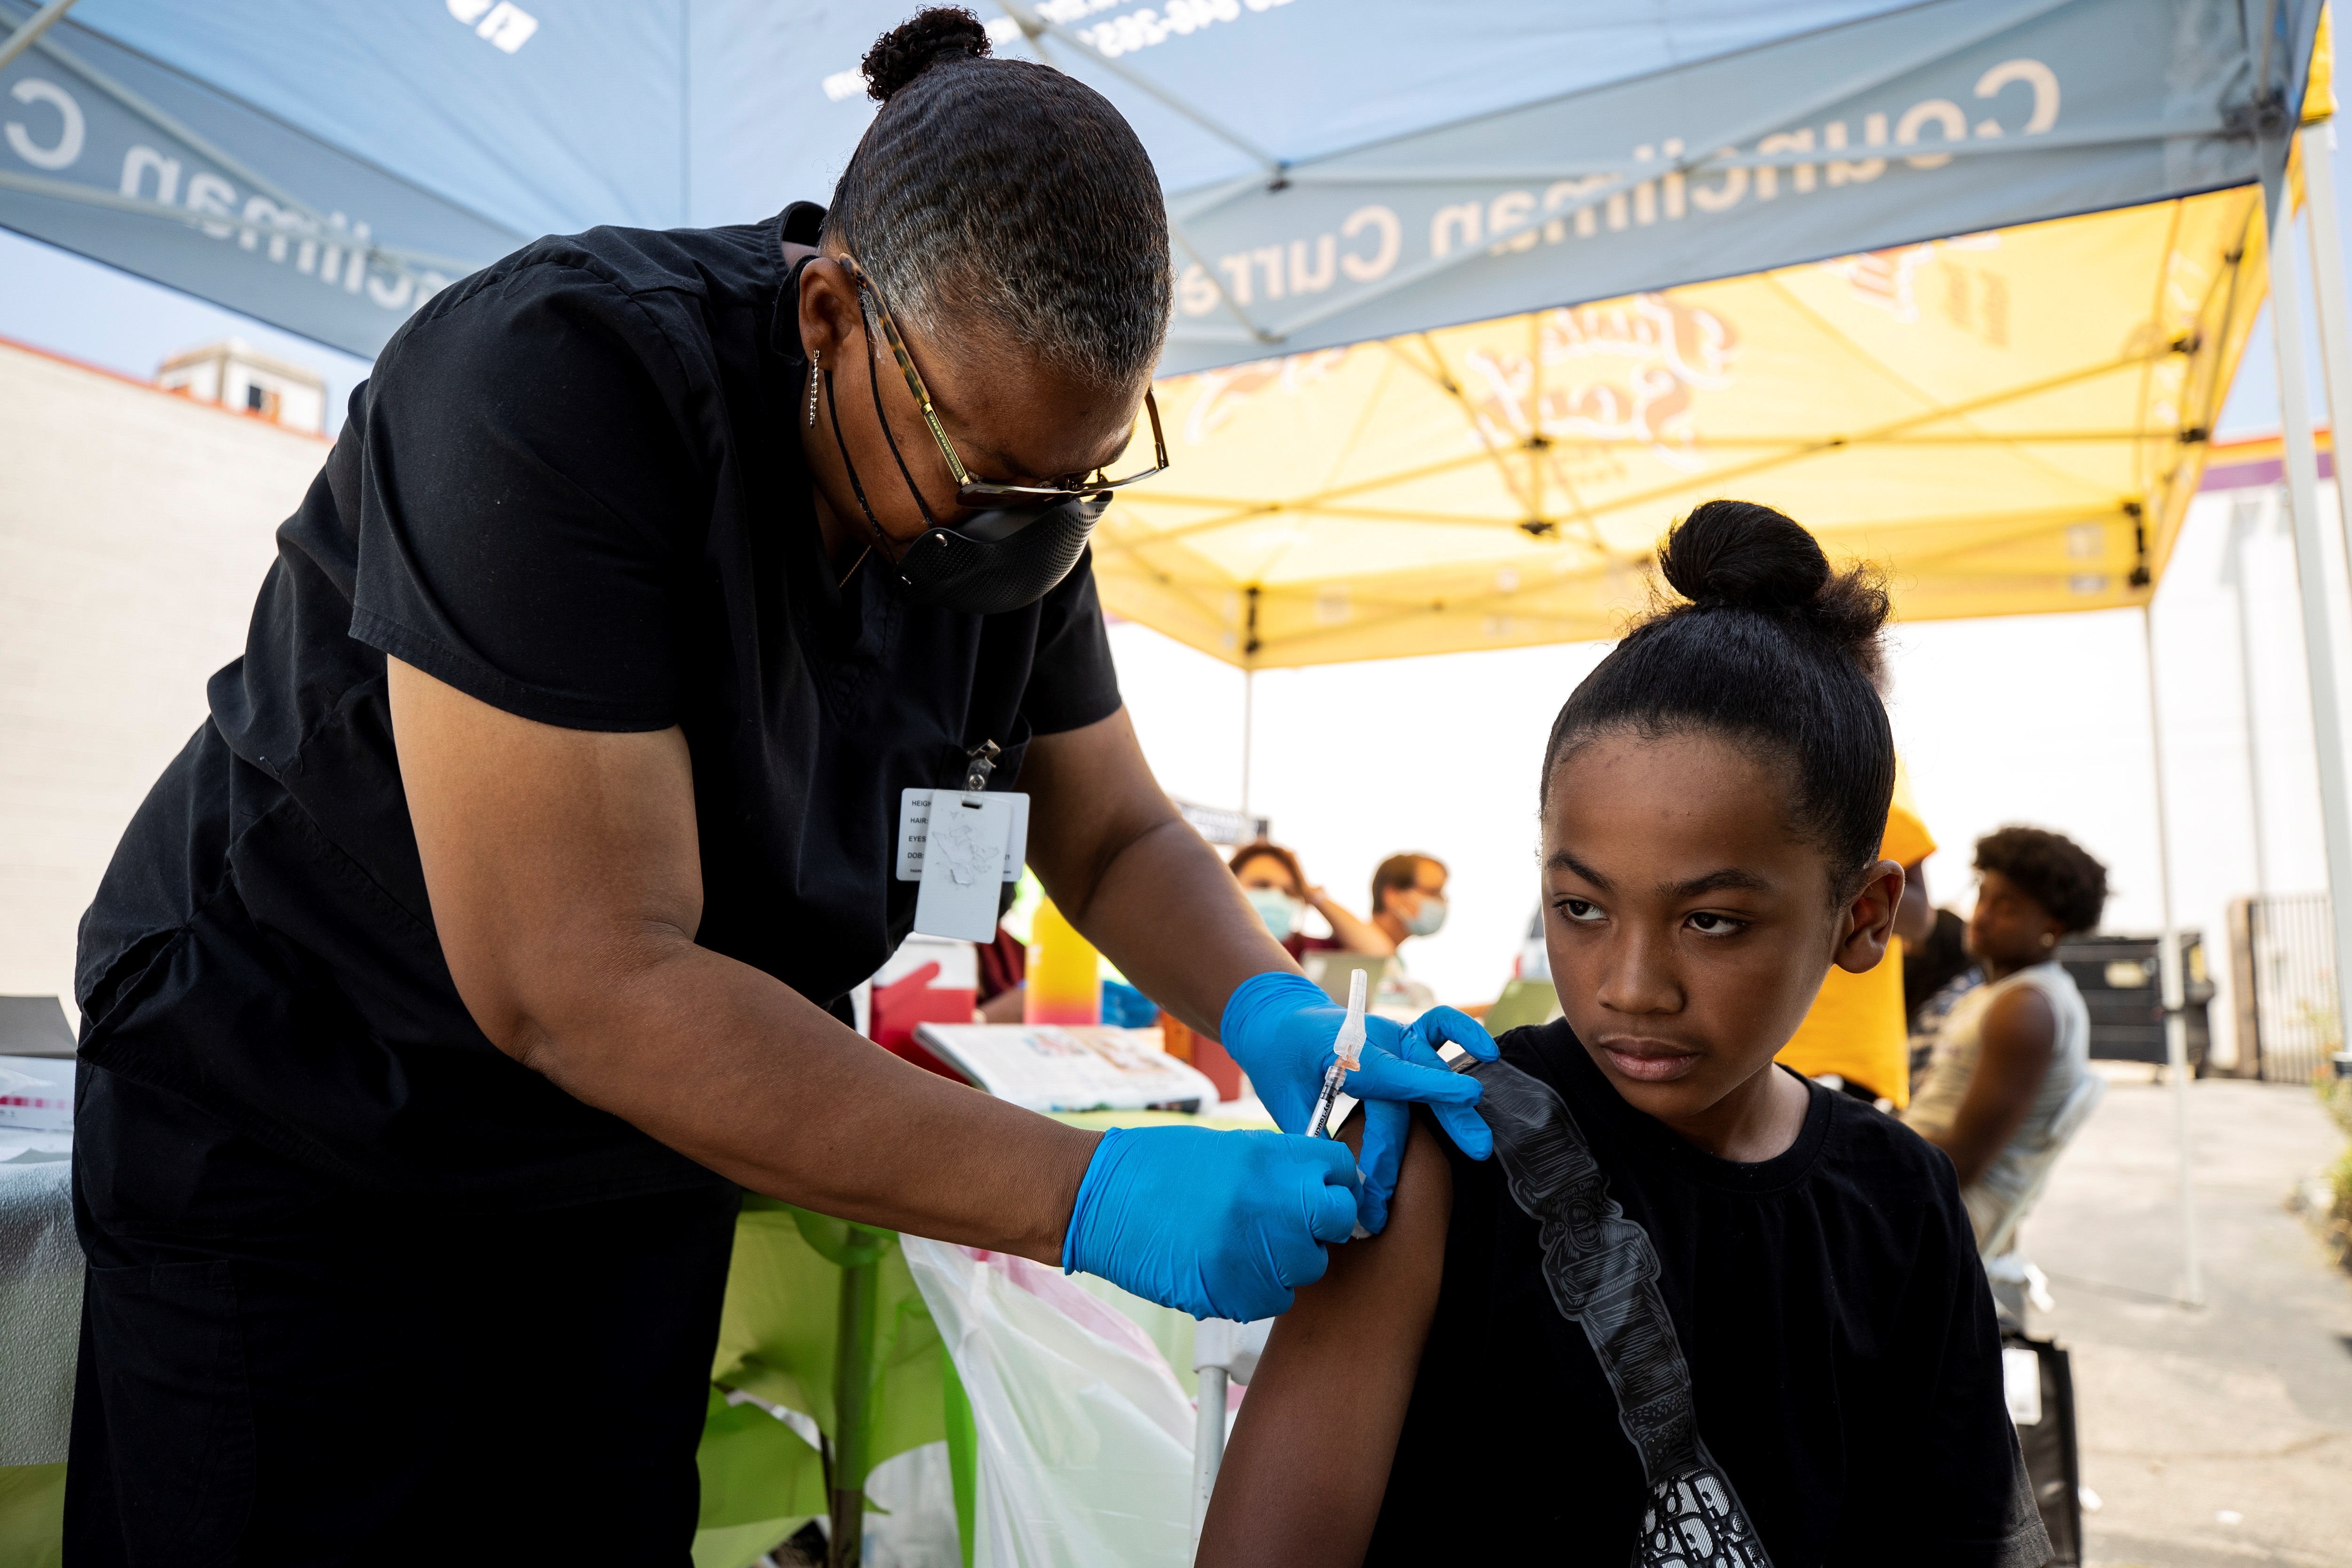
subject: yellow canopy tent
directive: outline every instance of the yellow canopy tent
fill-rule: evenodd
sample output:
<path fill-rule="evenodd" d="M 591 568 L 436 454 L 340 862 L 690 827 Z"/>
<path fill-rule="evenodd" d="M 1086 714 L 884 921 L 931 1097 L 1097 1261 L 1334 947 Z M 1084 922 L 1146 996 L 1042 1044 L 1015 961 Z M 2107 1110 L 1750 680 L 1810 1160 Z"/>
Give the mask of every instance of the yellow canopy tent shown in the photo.
<path fill-rule="evenodd" d="M 1173 377 L 1158 385 L 1173 467 L 1164 479 L 1123 494 L 1097 533 L 1096 574 L 1110 609 L 1246 668 L 1610 637 L 1647 595 L 1652 550 L 1669 521 L 1703 499 L 1730 494 L 1773 503 L 1812 527 L 1835 555 L 1869 557 L 1889 567 L 1899 615 L 1917 620 L 2145 604 L 2199 484 L 2207 442 L 2264 289 L 2262 192 L 2245 187 Z"/>
<path fill-rule="evenodd" d="M 1095 570 L 1107 607 L 1247 670 L 1612 637 L 1649 595 L 1654 544 L 1671 521 L 1707 497 L 1732 494 L 1775 504 L 1811 526 L 1834 555 L 1883 563 L 1901 617 L 1926 619 L 2147 605 L 2198 488 L 2212 428 L 2273 271 L 2298 168 L 2255 184 L 1868 251 L 1822 261 L 1171 376 L 1158 384 L 1173 467 L 1164 479 L 1124 493 L 1097 531 Z M 2285 471 L 2296 531 L 2332 888 L 2352 887 L 2352 819 L 2337 726 L 2297 305 L 2290 290 L 2277 308 Z M 2352 350 L 2333 214 L 2328 48 L 2315 48 L 2301 131 L 2265 132 L 2314 171 L 2313 242 L 2331 404 L 2352 408 Z M 2181 962 L 2172 916 L 2158 730 L 2157 786 L 2168 1058 L 2185 1087 Z M 2179 1100 L 2185 1300 L 2201 1300 L 2184 1099 Z M 1492 248 L 1497 254 L 1569 238 L 1566 211 L 1549 233 L 1526 224 Z M 2334 921 L 2340 966 L 2352 973 L 2352 910 Z"/>

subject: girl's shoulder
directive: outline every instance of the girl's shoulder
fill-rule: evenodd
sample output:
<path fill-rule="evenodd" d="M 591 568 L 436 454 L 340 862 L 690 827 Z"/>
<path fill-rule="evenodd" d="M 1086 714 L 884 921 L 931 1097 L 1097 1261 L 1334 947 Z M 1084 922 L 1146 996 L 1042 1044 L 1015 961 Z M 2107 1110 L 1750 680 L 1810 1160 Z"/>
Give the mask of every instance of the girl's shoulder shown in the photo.
<path fill-rule="evenodd" d="M 1806 1126 L 1790 1151 L 1760 1166 L 1735 1166 L 1707 1157 L 1619 1098 L 1563 1018 L 1510 1031 L 1496 1037 L 1502 1058 L 1558 1092 L 1603 1166 L 1621 1181 L 1697 1185 L 1822 1209 L 1864 1208 L 1882 1216 L 1896 1211 L 1931 1210 L 1965 1226 L 1965 1213 L 1949 1158 L 1902 1122 L 1852 1097 L 1814 1085 Z"/>

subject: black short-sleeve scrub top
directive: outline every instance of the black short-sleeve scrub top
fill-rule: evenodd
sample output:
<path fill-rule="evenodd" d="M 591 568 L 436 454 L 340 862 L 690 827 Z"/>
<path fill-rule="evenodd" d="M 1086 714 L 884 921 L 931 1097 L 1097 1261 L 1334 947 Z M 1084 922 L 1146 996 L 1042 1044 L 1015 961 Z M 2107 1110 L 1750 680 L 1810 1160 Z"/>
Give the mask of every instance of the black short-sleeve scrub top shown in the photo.
<path fill-rule="evenodd" d="M 77 978 L 84 1062 L 186 1096 L 249 1137 L 329 1176 L 377 1191 L 530 1203 L 577 1201 L 707 1183 L 709 1173 L 506 1058 L 476 1027 L 454 987 L 436 938 L 397 764 L 384 689 L 387 654 L 503 710 L 554 726 L 611 731 L 682 728 L 691 756 L 706 905 L 697 941 L 834 1006 L 909 931 L 917 888 L 893 877 L 900 790 L 960 783 L 969 750 L 992 740 L 1004 752 L 992 782 L 1013 788 L 1028 740 L 1105 719 L 1119 700 L 1088 558 L 1036 605 L 989 617 L 911 606 L 872 568 L 837 574 L 823 548 L 800 442 L 807 375 L 783 239 L 814 243 L 822 210 L 801 203 L 766 224 L 688 232 L 597 231 L 541 240 L 438 294 L 393 337 L 301 507 L 281 528 L 242 656 L 209 682 L 209 715 L 134 817 L 81 927 Z"/>

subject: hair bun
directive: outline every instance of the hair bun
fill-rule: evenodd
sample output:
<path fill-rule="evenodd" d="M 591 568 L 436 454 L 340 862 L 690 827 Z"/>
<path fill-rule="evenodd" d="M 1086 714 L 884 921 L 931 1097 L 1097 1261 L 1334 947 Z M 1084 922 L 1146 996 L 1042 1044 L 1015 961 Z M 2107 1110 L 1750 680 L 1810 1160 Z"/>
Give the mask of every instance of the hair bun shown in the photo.
<path fill-rule="evenodd" d="M 1720 499 L 1703 503 L 1671 531 L 1658 558 L 1668 584 L 1702 608 L 1720 605 L 1764 610 L 1791 609 L 1811 602 L 1830 578 L 1830 564 L 1815 539 L 1803 527 L 1774 509 L 1753 502 Z"/>
<path fill-rule="evenodd" d="M 1701 504 L 1671 531 L 1658 555 L 1664 579 L 1699 610 L 1727 606 L 1792 616 L 1844 647 L 1874 679 L 1884 663 L 1878 637 L 1892 608 L 1879 574 L 1865 563 L 1837 574 L 1811 531 L 1776 509 L 1746 500 L 1717 500 Z"/>
<path fill-rule="evenodd" d="M 971 10 L 954 5 L 929 7 L 879 37 L 860 62 L 869 98 L 883 103 L 931 66 L 946 58 L 987 58 L 992 47 L 984 26 Z"/>

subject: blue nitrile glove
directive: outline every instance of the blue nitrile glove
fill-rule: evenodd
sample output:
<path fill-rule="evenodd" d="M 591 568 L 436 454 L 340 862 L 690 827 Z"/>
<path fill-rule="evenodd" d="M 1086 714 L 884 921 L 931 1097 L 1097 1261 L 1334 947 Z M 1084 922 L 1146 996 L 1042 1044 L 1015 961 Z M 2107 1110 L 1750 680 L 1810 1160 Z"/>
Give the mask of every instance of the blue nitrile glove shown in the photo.
<path fill-rule="evenodd" d="M 1360 1163 L 1364 1176 L 1362 1224 L 1374 1234 L 1385 1226 L 1387 1200 L 1394 1186 L 1412 1101 L 1429 1104 L 1441 1128 L 1472 1158 L 1484 1159 L 1492 1152 L 1491 1133 L 1474 1108 L 1482 1092 L 1475 1079 L 1452 1072 L 1434 1053 L 1433 1039 L 1451 1038 L 1481 1060 L 1495 1060 L 1498 1050 L 1482 1026 L 1453 1008 L 1436 1008 L 1405 1030 L 1389 1019 L 1368 1016 L 1361 1066 L 1344 1081 L 1345 1091 L 1368 1103 Z M 1253 1086 L 1278 1125 L 1287 1131 L 1306 1132 L 1347 1011 L 1296 972 L 1276 971 L 1255 975 L 1237 988 L 1223 1010 L 1221 1030 L 1224 1048 L 1250 1076 Z"/>
<path fill-rule="evenodd" d="M 1344 1145 L 1269 1132 L 1158 1127 L 1106 1131 L 1085 1174 L 1067 1227 L 1062 1260 L 1065 1270 L 1096 1274 L 1139 1296 L 1199 1317 L 1252 1321 L 1287 1310 L 1297 1288 L 1319 1279 L 1328 1264 L 1322 1243 L 1346 1241 L 1358 1218 L 1355 1165 Z"/>
<path fill-rule="evenodd" d="M 1359 1209 L 1365 1230 L 1376 1235 L 1383 1228 L 1410 1125 L 1412 1107 L 1408 1100 L 1367 1099 L 1362 1108 L 1365 1122 L 1360 1164 L 1364 1185 Z M 1406 1062 L 1456 1076 L 1435 1049 L 1438 1042 L 1451 1040 L 1480 1060 L 1494 1060 L 1499 1050 L 1482 1025 L 1455 1008 L 1441 1006 L 1430 1009 L 1402 1030 L 1396 1053 Z M 1483 1160 L 1492 1155 L 1492 1131 L 1475 1109 L 1475 1097 L 1466 1103 L 1431 1102 L 1432 1115 L 1463 1152 L 1473 1159 Z M 1370 1022 L 1368 1016 L 1366 1066 L 1370 1067 Z M 1355 1076 L 1351 1074 L 1348 1089 L 1354 1093 Z"/>

